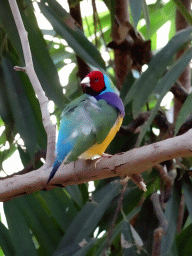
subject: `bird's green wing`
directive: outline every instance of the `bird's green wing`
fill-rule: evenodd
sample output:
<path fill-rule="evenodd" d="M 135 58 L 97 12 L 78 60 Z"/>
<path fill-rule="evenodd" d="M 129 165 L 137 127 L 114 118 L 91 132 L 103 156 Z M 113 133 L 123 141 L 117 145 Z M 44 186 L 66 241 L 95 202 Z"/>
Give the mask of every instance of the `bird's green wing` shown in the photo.
<path fill-rule="evenodd" d="M 117 119 L 118 115 L 117 109 L 107 104 L 105 100 L 101 100 L 97 101 L 92 97 L 82 95 L 78 100 L 72 104 L 67 106 L 63 112 L 62 116 L 60 132 L 61 134 L 61 128 L 63 135 L 65 132 L 64 140 L 63 144 L 69 143 L 71 145 L 71 149 L 65 158 L 65 163 L 77 160 L 78 157 L 92 146 L 97 143 L 98 144 L 102 143 L 107 136 Z"/>

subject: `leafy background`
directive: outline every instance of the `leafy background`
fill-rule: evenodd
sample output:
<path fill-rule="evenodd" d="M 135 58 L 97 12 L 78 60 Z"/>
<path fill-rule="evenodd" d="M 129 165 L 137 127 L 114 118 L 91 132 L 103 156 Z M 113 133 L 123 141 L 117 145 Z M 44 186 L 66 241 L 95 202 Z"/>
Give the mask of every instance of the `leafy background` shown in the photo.
<path fill-rule="evenodd" d="M 122 184 L 119 179 L 108 179 L 94 182 L 93 191 L 90 192 L 89 184 L 74 185 L 64 188 L 58 188 L 48 192 L 41 191 L 14 199 L 3 204 L 8 227 L 0 221 L 0 255 L 134 255 L 159 255 L 155 247 L 154 231 L 159 227 L 166 231 L 160 243 L 161 255 L 192 255 L 192 249 L 190 243 L 192 239 L 191 226 L 192 207 L 191 203 L 192 189 L 190 174 L 191 166 L 191 158 L 187 158 L 173 168 L 169 168 L 169 163 L 165 163 L 172 183 L 168 186 L 155 168 L 142 174 L 148 189 L 145 194 L 130 181 L 126 184 Z M 52 102 L 51 117 L 59 126 L 59 119 L 62 109 L 71 101 L 82 93 L 79 84 L 82 75 L 78 70 L 78 58 L 84 61 L 91 68 L 95 68 L 107 73 L 116 85 L 116 79 L 114 71 L 114 52 L 106 45 L 112 41 L 111 34 L 112 22 L 114 21 L 115 1 L 102 1 L 106 6 L 106 10 L 94 15 L 97 19 L 97 25 L 94 21 L 93 15 L 87 14 L 82 20 L 84 32 L 80 29 L 79 24 L 73 22 L 68 12 L 55 0 L 39 1 L 23 0 L 18 2 L 23 21 L 28 34 L 36 73 L 47 96 Z M 191 24 L 191 15 L 178 0 L 146 2 L 144 0 L 134 1 L 129 0 L 130 24 L 140 32 L 145 40 L 150 39 L 153 56 L 150 62 L 142 67 L 142 72 L 135 71 L 129 72 L 122 85 L 120 94 L 126 109 L 126 115 L 122 126 L 127 127 L 140 113 L 149 110 L 150 116 L 137 133 L 119 133 L 109 147 L 107 151 L 112 154 L 128 150 L 136 146 L 154 142 L 163 139 L 161 131 L 153 121 L 160 109 L 164 113 L 168 110 L 160 106 L 163 98 L 171 88 L 192 58 L 190 44 L 192 37 L 192 31 L 191 26 L 176 35 L 176 7 L 182 12 L 186 20 Z M 46 147 L 46 134 L 42 124 L 39 103 L 28 78 L 25 73 L 13 71 L 13 66 L 24 66 L 23 54 L 19 37 L 7 0 L 0 0 L 0 124 L 1 128 L 0 145 L 0 160 L 2 172 L 6 160 L 10 158 L 15 152 L 19 153 L 18 157 L 26 169 L 32 162 L 34 170 L 43 164 L 43 158 Z M 175 125 L 175 135 L 191 113 L 191 95 L 189 95 L 182 107 Z M 35 14 L 37 7 L 54 29 L 40 29 Z M 168 43 L 159 50 L 158 31 L 168 22 L 168 26 L 162 28 L 167 32 Z M 185 53 L 175 62 L 175 55 L 183 46 L 187 47 Z M 58 72 L 67 77 L 68 81 L 66 86 L 60 83 Z M 178 217 L 181 212 L 181 204 L 184 200 L 180 230 L 177 229 Z M 79 1 L 69 1 L 71 8 L 79 5 Z M 69 74 L 65 73 L 67 66 L 74 67 Z M 156 206 L 159 202 L 160 209 Z M 152 200 L 155 194 L 156 200 Z"/>

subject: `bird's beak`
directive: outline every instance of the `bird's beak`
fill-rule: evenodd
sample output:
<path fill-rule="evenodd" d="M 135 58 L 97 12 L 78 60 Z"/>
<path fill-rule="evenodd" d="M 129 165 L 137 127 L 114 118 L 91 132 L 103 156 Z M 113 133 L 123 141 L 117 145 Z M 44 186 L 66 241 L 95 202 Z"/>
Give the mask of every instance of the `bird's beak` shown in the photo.
<path fill-rule="evenodd" d="M 90 83 L 90 78 L 88 76 L 86 77 L 81 81 L 81 85 L 84 87 L 90 87 L 91 86 Z"/>

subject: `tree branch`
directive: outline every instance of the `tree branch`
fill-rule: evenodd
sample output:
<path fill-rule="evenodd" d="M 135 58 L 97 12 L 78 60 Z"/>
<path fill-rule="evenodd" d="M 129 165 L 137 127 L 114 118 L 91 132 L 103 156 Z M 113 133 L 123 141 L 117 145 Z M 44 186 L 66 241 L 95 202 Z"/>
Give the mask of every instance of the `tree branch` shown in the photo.
<path fill-rule="evenodd" d="M 30 80 L 39 101 L 41 110 L 43 123 L 45 130 L 47 134 L 47 139 L 48 143 L 47 148 L 46 162 L 45 165 L 48 166 L 54 165 L 53 164 L 55 157 L 55 150 L 56 134 L 56 130 L 50 119 L 50 115 L 48 109 L 48 99 L 45 94 L 42 88 L 38 78 L 35 72 L 32 59 L 32 56 L 29 44 L 27 31 L 25 29 L 17 4 L 16 0 L 9 0 L 9 2 L 14 19 L 16 24 L 21 41 L 26 67 L 15 67 L 15 70 L 20 71 L 25 71 L 27 74 Z"/>
<path fill-rule="evenodd" d="M 50 190 L 56 187 L 62 187 L 74 184 L 78 184 L 94 180 L 98 180 L 118 176 L 123 177 L 130 176 L 133 174 L 139 174 L 164 161 L 175 158 L 192 156 L 192 129 L 183 135 L 172 138 L 131 150 L 127 152 L 108 157 L 101 158 L 101 161 L 83 160 L 77 160 L 76 162 L 72 162 L 66 165 L 62 163 L 55 176 L 45 188 L 51 167 L 47 168 L 45 165 L 37 170 L 31 172 L 23 175 L 18 175 L 0 182 L 0 201 L 6 201 L 19 195 L 28 194 L 44 189 Z"/>
<path fill-rule="evenodd" d="M 26 66 L 25 68 L 16 67 L 17 70 L 21 70 L 27 73 L 37 95 L 39 100 L 42 113 L 43 124 L 47 133 L 48 139 L 48 149 L 46 159 L 46 164 L 37 170 L 21 175 L 16 175 L 0 182 L 0 201 L 6 201 L 23 194 L 29 194 L 43 189 L 50 190 L 58 186 L 65 186 L 74 184 L 78 184 L 93 180 L 105 179 L 110 177 L 119 176 L 123 178 L 135 174 L 139 174 L 151 168 L 155 165 L 164 161 L 179 157 L 192 156 L 192 129 L 180 136 L 162 141 L 136 149 L 133 149 L 127 152 L 104 158 L 99 161 L 83 160 L 79 160 L 66 165 L 62 164 L 54 177 L 46 187 L 46 183 L 54 161 L 55 143 L 55 127 L 51 124 L 50 117 L 48 110 L 48 100 L 43 91 L 39 81 L 35 73 L 33 65 L 32 58 L 26 31 L 23 24 L 17 5 L 16 0 L 9 0 L 12 11 L 18 30 L 21 40 Z"/>

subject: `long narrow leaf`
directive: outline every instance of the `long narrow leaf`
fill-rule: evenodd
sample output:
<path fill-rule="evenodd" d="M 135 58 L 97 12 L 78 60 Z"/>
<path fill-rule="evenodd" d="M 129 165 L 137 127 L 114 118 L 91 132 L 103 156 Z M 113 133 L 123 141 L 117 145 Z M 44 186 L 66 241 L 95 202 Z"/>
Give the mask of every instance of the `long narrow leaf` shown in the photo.
<path fill-rule="evenodd" d="M 182 2 L 183 1 L 177 0 L 173 0 L 173 1 L 176 5 L 178 9 L 182 14 L 186 21 L 188 21 L 191 26 L 192 24 L 192 16 L 185 6 Z"/>
<path fill-rule="evenodd" d="M 174 65 L 158 83 L 157 86 L 162 88 L 162 90 L 157 101 L 156 105 L 152 111 L 150 116 L 148 120 L 144 126 L 139 136 L 137 144 L 138 145 L 140 144 L 146 132 L 153 120 L 157 112 L 161 102 L 166 93 L 167 93 L 177 79 L 181 74 L 187 65 L 190 61 L 192 57 L 192 49 L 189 49 Z"/>
<path fill-rule="evenodd" d="M 138 254 L 137 251 L 141 252 L 140 251 L 143 245 L 143 243 L 141 239 L 137 233 L 133 228 L 128 222 L 124 222 L 124 224 L 122 230 L 121 238 L 122 248 L 124 248 L 124 255 L 128 255 L 137 256 L 141 253 Z M 137 238 L 137 239 L 134 238 L 138 237 Z M 137 248 L 138 247 L 140 248 Z"/>
<path fill-rule="evenodd" d="M 65 232 L 73 219 L 77 213 L 77 211 L 74 206 L 73 201 L 71 201 L 67 194 L 61 189 L 55 189 L 55 190 L 47 192 L 40 192 L 40 195 L 47 205 L 52 214 L 62 230 Z"/>
<path fill-rule="evenodd" d="M 10 105 L 8 103 L 8 96 L 6 90 L 6 86 L 2 68 L 0 65 L 0 115 L 3 120 L 6 123 L 4 124 L 9 124 L 13 123 L 13 116 Z"/>
<path fill-rule="evenodd" d="M 142 2 L 143 0 L 136 1 L 132 0 L 129 0 L 130 6 L 131 7 L 131 11 L 133 19 L 133 23 L 135 30 L 137 29 L 137 25 L 139 21 L 141 16 L 142 6 Z"/>
<path fill-rule="evenodd" d="M 150 22 L 149 13 L 147 5 L 146 0 L 142 0 L 142 5 L 143 13 L 146 23 L 146 25 L 148 33 L 149 33 L 150 27 Z"/>
<path fill-rule="evenodd" d="M 183 193 L 185 198 L 186 206 L 190 215 L 190 216 L 192 220 L 192 204 L 191 200 L 192 196 L 192 185 L 190 180 L 188 176 L 184 176 L 184 179 L 182 181 L 182 185 Z"/>
<path fill-rule="evenodd" d="M 61 108 L 64 106 L 67 101 L 64 96 L 62 92 L 62 88 L 60 84 L 59 79 L 56 68 L 53 63 L 48 51 L 45 41 L 41 32 L 39 28 L 35 17 L 33 8 L 31 0 L 27 0 L 27 8 L 23 7 L 23 2 L 18 1 L 18 5 L 20 9 L 20 13 L 21 13 L 25 28 L 27 31 L 34 64 L 35 70 L 43 88 L 46 94 L 49 98 L 55 102 L 55 104 Z M 12 13 L 10 9 L 8 1 L 4 0 L 0 0 L 0 20 L 2 24 L 4 29 L 8 35 L 11 42 L 13 46 L 16 50 L 20 59 L 20 65 L 24 65 L 24 61 L 22 49 L 18 33 Z"/>
<path fill-rule="evenodd" d="M 177 249 L 179 253 L 177 254 L 174 253 L 174 256 L 191 255 L 192 255 L 192 245 L 191 247 L 192 241 L 192 224 L 190 225 L 181 232 L 176 239 L 177 247 Z"/>
<path fill-rule="evenodd" d="M 141 75 L 140 79 L 137 80 L 135 85 L 133 86 L 137 86 L 137 97 L 133 98 L 133 112 L 134 116 L 138 115 L 140 112 L 141 108 L 145 105 L 148 100 L 149 97 L 154 90 L 156 86 L 158 81 L 162 76 L 165 72 L 167 66 L 176 52 L 183 46 L 188 42 L 192 40 L 192 28 L 191 28 L 184 30 L 174 36 L 164 48 L 153 57 L 149 64 L 149 66 L 147 70 Z M 162 90 L 164 90 L 164 86 L 161 86 Z"/>
<path fill-rule="evenodd" d="M 94 45 L 87 40 L 83 33 L 76 25 L 73 21 L 71 17 L 56 1 L 48 0 L 48 6 L 44 3 L 43 2 L 39 3 L 39 6 L 42 12 L 52 25 L 57 33 L 68 42 L 69 46 L 71 46 L 78 55 L 85 61 L 96 67 L 101 70 L 105 70 L 105 65 L 103 59 L 102 59 L 100 54 Z M 56 13 L 59 12 L 59 15 Z"/>
<path fill-rule="evenodd" d="M 7 94 L 8 94 L 9 103 L 11 107 L 16 125 L 18 131 L 25 142 L 27 148 L 31 156 L 32 157 L 35 151 L 36 147 L 37 132 L 35 122 L 34 116 L 24 88 L 18 75 L 13 69 L 13 65 L 9 59 L 7 59 L 3 58 L 2 63 L 5 78 Z"/>
<path fill-rule="evenodd" d="M 4 255 L 8 256 L 12 256 L 16 254 L 15 251 L 10 235 L 9 231 L 2 223 L 1 221 L 0 223 L 0 246 L 4 253 Z"/>
<path fill-rule="evenodd" d="M 148 5 L 149 14 L 150 18 L 150 29 L 149 31 L 147 27 L 148 23 L 146 21 L 146 25 L 143 26 L 139 28 L 139 30 L 146 39 L 153 39 L 150 37 L 156 33 L 159 28 L 160 28 L 168 21 L 175 18 L 175 13 L 176 9 L 174 3 L 171 1 L 170 0 L 167 4 L 163 4 L 157 7 L 156 4 L 152 5 Z M 144 1 L 146 0 L 142 0 Z M 158 3 L 157 5 L 159 5 Z M 144 16 L 145 18 L 145 15 Z"/>
<path fill-rule="evenodd" d="M 27 224 L 21 212 L 17 203 L 17 199 L 15 199 L 8 202 L 4 203 L 4 209 L 9 229 L 12 242 L 16 251 L 16 254 L 20 256 L 27 256 L 25 255 L 32 256 L 36 256 L 37 252 L 34 244 L 32 240 L 32 235 L 30 232 L 29 226 Z"/>
<path fill-rule="evenodd" d="M 192 40 L 192 34 L 191 36 L 192 28 L 191 28 L 184 30 L 174 36 L 164 48 L 153 57 L 149 64 L 148 68 L 134 84 L 126 96 L 124 100 L 124 104 L 127 105 L 133 98 L 133 107 L 134 115 L 137 115 L 140 111 L 147 101 L 149 97 L 154 90 L 157 84 L 158 80 L 162 77 L 165 72 L 167 66 L 176 52 L 184 45 L 191 40 Z M 137 97 L 133 96 L 137 95 Z"/>
<path fill-rule="evenodd" d="M 141 208 L 142 207 L 138 207 L 134 209 L 126 216 L 126 220 L 124 219 L 119 223 L 116 225 L 113 231 L 113 233 L 111 237 L 110 244 L 112 244 L 114 240 L 120 233 L 121 232 L 125 221 L 129 221 L 130 220 L 137 214 L 138 214 Z M 98 241 L 95 246 L 96 246 L 97 251 L 96 249 L 96 251 L 95 256 L 101 256 L 103 252 L 105 248 L 106 250 L 106 244 L 108 240 L 108 234 L 105 234 L 104 238 L 103 238 L 99 240 Z"/>
<path fill-rule="evenodd" d="M 182 108 L 181 108 L 176 121 L 174 134 L 176 135 L 177 134 L 179 130 L 182 125 L 186 120 L 191 113 L 192 109 L 192 93 L 190 93 L 182 106 Z"/>
<path fill-rule="evenodd" d="M 112 182 L 105 186 L 101 189 L 95 193 L 93 194 L 93 198 L 92 202 L 88 202 L 82 209 L 74 220 L 68 228 L 68 229 L 63 239 L 59 245 L 54 255 L 56 256 L 63 255 L 62 252 L 63 252 L 67 253 L 66 248 L 67 247 L 71 244 L 72 244 L 76 247 L 81 242 L 84 240 L 87 240 L 96 227 L 97 224 L 101 218 L 112 200 L 118 193 L 119 188 L 120 186 L 119 182 Z"/>
<path fill-rule="evenodd" d="M 180 181 L 176 181 L 174 185 L 171 199 L 169 201 L 166 206 L 165 213 L 165 215 L 168 221 L 168 229 L 166 235 L 163 236 L 161 250 L 161 255 L 168 256 L 166 255 L 170 255 L 171 248 L 174 242 L 175 235 L 176 233 L 176 229 L 178 221 L 178 217 L 180 205 L 181 193 L 181 183 Z"/>
<path fill-rule="evenodd" d="M 65 189 L 70 195 L 77 204 L 81 207 L 83 206 L 83 201 L 81 193 L 79 188 L 78 185 L 72 185 L 65 188 Z"/>
<path fill-rule="evenodd" d="M 17 201 L 20 207 L 22 213 L 25 218 L 25 219 L 36 238 L 38 242 L 39 245 L 46 255 L 52 255 L 52 254 L 59 242 L 61 238 L 61 234 L 53 224 L 51 220 L 49 215 L 45 212 L 43 208 L 40 204 L 36 199 L 34 195 L 30 194 L 32 195 L 26 195 L 28 196 L 18 198 Z"/>

